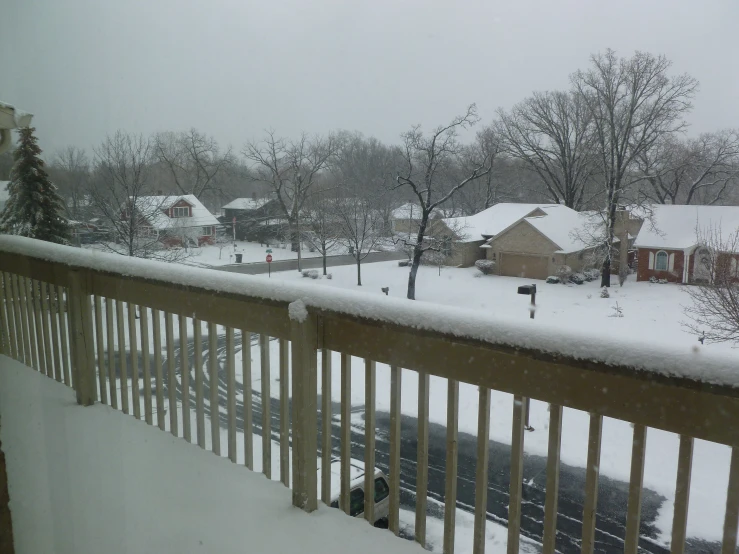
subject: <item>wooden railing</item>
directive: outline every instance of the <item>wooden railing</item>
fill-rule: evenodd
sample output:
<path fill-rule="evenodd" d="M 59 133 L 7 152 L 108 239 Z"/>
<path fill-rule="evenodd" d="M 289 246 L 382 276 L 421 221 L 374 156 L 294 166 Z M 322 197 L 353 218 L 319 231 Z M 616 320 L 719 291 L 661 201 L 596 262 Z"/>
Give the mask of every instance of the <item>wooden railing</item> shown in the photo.
<path fill-rule="evenodd" d="M 563 405 L 590 413 L 581 552 L 592 553 L 595 546 L 596 513 L 603 417 L 611 417 L 634 423 L 624 552 L 636 554 L 639 542 L 640 514 L 647 428 L 652 427 L 680 434 L 680 440 L 671 550 L 682 553 L 685 542 L 693 441 L 699 438 L 732 446 L 728 491 L 713 491 L 717 502 L 726 502 L 723 553 L 736 552 L 739 505 L 739 392 L 727 384 L 711 384 L 628 367 L 578 359 L 555 352 L 512 346 L 510 337 L 498 342 L 436 329 L 456 329 L 453 313 L 441 323 L 421 320 L 433 312 L 419 304 L 336 291 L 329 302 L 312 287 L 288 286 L 240 276 L 100 254 L 18 238 L 0 237 L 0 316 L 2 352 L 76 390 L 78 404 L 104 403 L 181 437 L 254 469 L 251 355 L 242 355 L 240 388 L 236 378 L 236 339 L 246 346 L 257 333 L 261 376 L 262 473 L 271 478 L 270 338 L 279 341 L 279 479 L 293 490 L 293 504 L 309 512 L 316 509 L 319 498 L 328 505 L 336 491 L 331 491 L 331 351 L 341 353 L 340 455 L 341 467 L 340 507 L 349 514 L 351 439 L 351 357 L 365 359 L 365 466 L 375 468 L 375 363 L 390 365 L 389 483 L 390 487 L 389 529 L 399 534 L 400 482 L 401 380 L 409 370 L 418 373 L 418 421 L 415 540 L 426 545 L 429 436 L 429 377 L 435 376 L 447 379 L 446 473 L 443 550 L 454 552 L 457 469 L 457 437 L 460 382 L 479 386 L 473 552 L 484 553 L 486 534 L 491 390 L 514 394 L 508 524 L 508 553 L 518 553 L 521 517 L 525 413 L 530 398 L 550 403 L 544 515 L 543 552 L 555 553 Z M 219 401 L 218 336 L 225 336 L 225 406 Z M 365 519 L 373 522 L 373 494 L 365 494 Z M 176 346 L 179 340 L 180 402 L 177 397 Z M 365 472 L 365 491 L 374 491 L 372 471 Z M 318 492 L 318 431 L 320 427 L 321 488 Z M 192 372 L 186 342 L 191 334 L 194 352 Z M 238 445 L 237 420 L 240 414 L 244 438 Z M 237 395 L 243 397 L 241 414 L 237 413 Z M 320 372 L 321 403 L 316 402 Z M 221 427 L 226 431 L 226 443 L 221 445 Z M 206 410 L 205 383 L 210 391 Z"/>

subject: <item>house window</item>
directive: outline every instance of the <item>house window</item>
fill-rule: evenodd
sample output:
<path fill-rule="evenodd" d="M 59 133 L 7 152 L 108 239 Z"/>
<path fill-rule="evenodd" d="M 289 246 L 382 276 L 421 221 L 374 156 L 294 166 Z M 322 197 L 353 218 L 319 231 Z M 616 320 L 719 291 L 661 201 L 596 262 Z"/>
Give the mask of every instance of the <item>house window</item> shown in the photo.
<path fill-rule="evenodd" d="M 656 255 L 655 266 L 655 270 L 660 271 L 667 271 L 668 267 L 668 254 L 664 251 L 659 251 Z"/>
<path fill-rule="evenodd" d="M 212 236 L 213 232 L 213 227 L 210 226 L 206 226 L 202 228 L 202 236 Z"/>
<path fill-rule="evenodd" d="M 176 218 L 185 217 L 189 217 L 190 215 L 190 211 L 189 207 L 185 206 L 186 207 L 176 207 L 172 208 L 172 217 Z"/>

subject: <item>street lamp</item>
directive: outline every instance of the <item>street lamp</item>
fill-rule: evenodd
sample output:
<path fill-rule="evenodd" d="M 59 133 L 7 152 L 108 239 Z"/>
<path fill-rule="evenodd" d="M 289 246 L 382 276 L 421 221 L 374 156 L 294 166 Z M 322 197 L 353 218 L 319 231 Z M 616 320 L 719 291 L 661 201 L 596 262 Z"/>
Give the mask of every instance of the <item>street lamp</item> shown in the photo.
<path fill-rule="evenodd" d="M 0 101 L 0 154 L 6 151 L 10 148 L 11 140 L 11 130 L 17 128 L 28 127 L 30 126 L 33 115 L 16 108 L 9 104 Z"/>

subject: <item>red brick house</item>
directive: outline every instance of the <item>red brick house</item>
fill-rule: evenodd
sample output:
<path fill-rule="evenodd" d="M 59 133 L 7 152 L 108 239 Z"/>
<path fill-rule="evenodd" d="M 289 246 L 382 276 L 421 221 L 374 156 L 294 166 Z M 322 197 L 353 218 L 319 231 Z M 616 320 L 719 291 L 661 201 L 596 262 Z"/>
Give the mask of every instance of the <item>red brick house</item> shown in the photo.
<path fill-rule="evenodd" d="M 708 234 L 718 232 L 724 239 L 728 239 L 739 227 L 739 207 L 731 206 L 692 206 L 656 205 L 649 208 L 652 213 L 650 221 L 643 225 L 635 243 L 638 259 L 637 281 L 646 281 L 652 278 L 661 279 L 676 283 L 697 283 L 713 281 L 717 273 L 724 275 L 729 272 L 733 281 L 739 281 L 739 249 L 732 247 L 730 252 L 713 252 L 703 238 Z"/>
<path fill-rule="evenodd" d="M 136 232 L 143 237 L 151 237 L 168 246 L 181 246 L 186 243 L 200 245 L 214 243 L 217 229 L 221 225 L 217 218 L 193 195 L 183 195 L 179 196 L 143 196 L 136 199 L 135 208 L 139 215 L 139 221 Z M 129 216 L 127 209 L 122 210 L 121 218 L 125 219 Z"/>

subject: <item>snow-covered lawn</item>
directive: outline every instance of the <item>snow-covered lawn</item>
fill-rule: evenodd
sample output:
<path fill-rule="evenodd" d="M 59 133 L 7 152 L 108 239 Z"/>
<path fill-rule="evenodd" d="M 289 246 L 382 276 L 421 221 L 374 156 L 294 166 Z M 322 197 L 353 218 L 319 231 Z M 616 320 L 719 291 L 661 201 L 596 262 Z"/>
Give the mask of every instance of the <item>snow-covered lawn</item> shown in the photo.
<path fill-rule="evenodd" d="M 532 282 L 518 278 L 482 276 L 474 269 L 443 268 L 440 277 L 437 268 L 422 267 L 418 274 L 417 299 L 493 313 L 497 316 L 530 322 L 533 333 L 539 328 L 601 329 L 604 336 L 616 336 L 643 340 L 646 335 L 656 344 L 672 345 L 699 344 L 680 324 L 685 321 L 682 306 L 690 302 L 690 298 L 679 286 L 654 284 L 630 281 L 622 288 L 615 286 L 610 289 L 611 298 L 601 298 L 598 283 L 594 282 L 579 286 L 549 285 L 538 281 L 536 320 L 529 321 L 528 297 L 517 295 L 517 286 Z M 730 451 L 728 447 L 696 440 L 688 522 L 688 535 L 714 541 L 721 540 L 725 500 L 721 497 L 727 486 Z M 645 485 L 666 497 L 657 523 L 663 542 L 669 543 L 677 466 L 678 435 L 650 428 L 647 441 L 647 457 L 644 479 Z M 629 423 L 606 418 L 603 427 L 603 441 L 600 470 L 604 475 L 625 481 L 629 480 L 632 428 Z M 589 415 L 578 410 L 564 409 L 561 454 L 564 463 L 581 467 L 586 465 Z M 382 294 L 381 287 L 390 286 L 390 295 L 405 297 L 408 269 L 397 267 L 397 262 L 366 264 L 363 270 L 364 292 Z M 511 443 L 512 395 L 493 391 L 490 438 L 506 443 Z M 547 455 L 548 404 L 531 401 L 531 425 L 537 430 L 525 435 L 525 450 L 530 453 Z M 477 422 L 477 388 L 472 386 L 460 385 L 460 431 L 475 434 Z M 446 420 L 446 381 L 432 377 L 430 393 L 431 420 L 444 425 Z M 417 412 L 417 374 L 409 371 L 403 374 L 402 412 L 414 416 Z M 333 280 L 310 281 L 316 286 L 357 289 L 352 266 L 333 268 Z M 377 408 L 389 410 L 389 367 L 377 364 Z M 364 366 L 361 359 L 353 359 L 352 402 L 359 405 L 364 403 Z M 333 371 L 332 398 L 339 400 L 340 372 Z M 271 276 L 288 280 L 301 279 L 294 272 L 283 272 Z M 728 345 L 707 345 L 701 348 L 732 351 Z M 623 312 L 623 317 L 614 317 L 616 302 Z M 337 356 L 333 361 L 335 368 L 341 367 Z"/>

